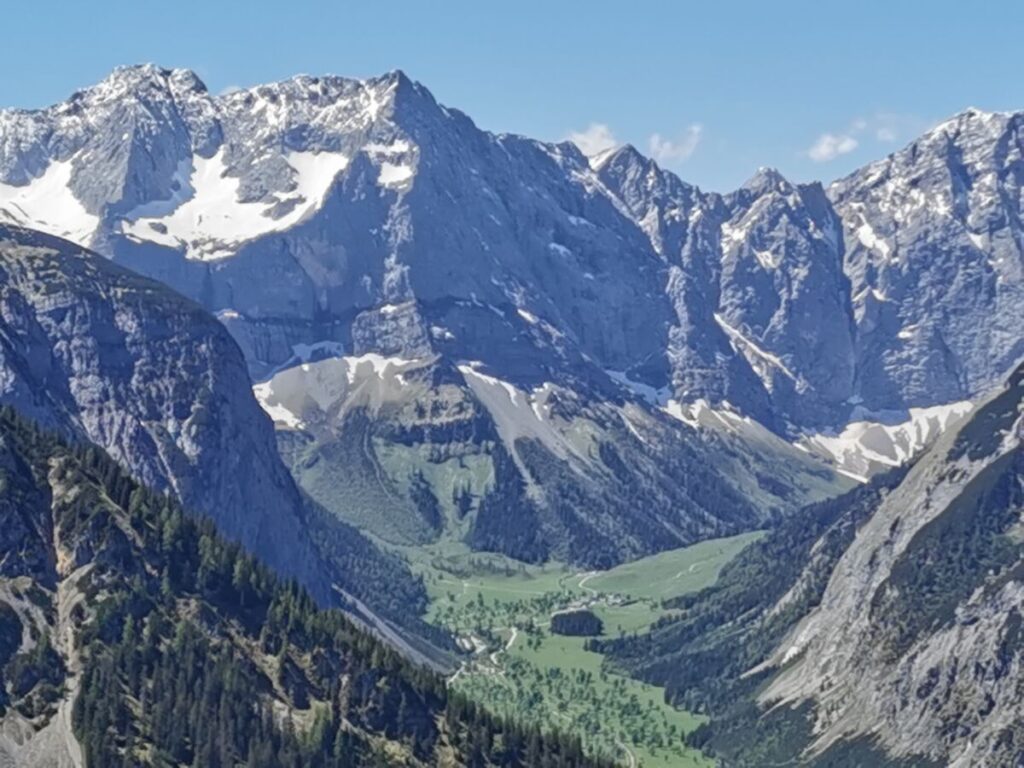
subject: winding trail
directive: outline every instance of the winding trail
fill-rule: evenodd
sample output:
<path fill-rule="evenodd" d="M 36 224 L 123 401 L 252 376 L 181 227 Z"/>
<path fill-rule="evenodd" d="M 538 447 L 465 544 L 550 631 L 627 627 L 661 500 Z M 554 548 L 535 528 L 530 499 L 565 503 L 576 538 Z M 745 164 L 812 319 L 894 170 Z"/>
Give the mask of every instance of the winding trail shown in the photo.
<path fill-rule="evenodd" d="M 447 686 L 450 686 L 454 684 L 466 669 L 466 664 L 462 663 L 458 668 L 452 675 L 447 678 L 446 683 Z"/>
<path fill-rule="evenodd" d="M 585 573 L 577 574 L 581 577 L 578 584 L 578 588 L 589 593 L 593 597 L 598 597 L 599 595 L 598 591 L 591 587 L 586 586 L 586 582 L 600 573 L 600 571 L 590 571 Z"/>
<path fill-rule="evenodd" d="M 511 648 L 518 636 L 518 628 L 514 626 L 511 629 L 510 637 L 504 647 L 499 649 L 491 654 L 490 657 L 491 663 L 496 667 L 500 666 L 499 665 L 498 657 L 503 653 L 507 653 Z"/>

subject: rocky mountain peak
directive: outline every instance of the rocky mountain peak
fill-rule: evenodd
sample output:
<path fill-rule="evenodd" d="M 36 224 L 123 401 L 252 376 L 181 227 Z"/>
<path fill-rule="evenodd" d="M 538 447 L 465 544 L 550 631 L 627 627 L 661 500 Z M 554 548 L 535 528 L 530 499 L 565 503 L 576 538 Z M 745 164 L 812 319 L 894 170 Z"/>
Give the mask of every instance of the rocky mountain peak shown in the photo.
<path fill-rule="evenodd" d="M 181 68 L 164 68 L 152 63 L 143 64 L 120 66 L 116 68 L 98 84 L 75 94 L 79 99 L 91 97 L 97 100 L 116 100 L 128 95 L 140 97 L 155 93 L 163 93 L 170 97 L 176 97 L 186 93 L 207 94 L 207 87 L 194 71 Z"/>
<path fill-rule="evenodd" d="M 190 72 L 144 65 L 118 70 L 102 83 L 49 110 L 0 112 L 0 208 L 5 218 L 94 246 L 115 260 L 158 277 L 222 315 L 260 376 L 293 357 L 295 345 L 327 342 L 362 351 L 433 350 L 460 360 L 514 360 L 516 372 L 565 371 L 568 360 L 590 359 L 602 370 L 661 370 L 679 397 L 724 402 L 788 429 L 842 425 L 857 405 L 874 412 L 959 402 L 991 382 L 1022 349 L 1012 296 L 1024 282 L 1018 209 L 1021 150 L 1015 115 L 967 110 L 900 151 L 830 186 L 794 184 L 776 169 L 762 168 L 740 189 L 726 196 L 702 192 L 627 144 L 586 159 L 577 147 L 484 132 L 458 111 L 437 104 L 427 89 L 398 70 L 370 79 L 302 76 L 213 97 Z M 976 306 L 991 319 L 960 325 L 938 287 L 962 291 L 957 307 Z M 1003 345 L 990 357 L 973 331 L 996 322 Z M 468 315 L 479 314 L 518 350 L 513 357 L 497 350 L 495 333 Z M 379 308 L 402 304 L 410 311 L 380 315 Z M 827 383 L 828 395 L 811 409 L 808 405 Z M 923 354 L 929 374 L 914 372 Z"/>
<path fill-rule="evenodd" d="M 874 408 L 892 400 L 895 389 L 904 403 L 922 402 L 927 390 L 935 402 L 955 402 L 972 397 L 1009 369 L 1024 352 L 1020 311 L 1024 273 L 1024 255 L 1020 243 L 1021 172 L 1024 156 L 1019 113 L 999 113 L 968 109 L 940 124 L 899 151 L 830 185 L 828 195 L 843 223 L 844 269 L 850 279 L 856 321 L 865 357 L 862 398 Z M 994 331 L 1005 342 L 992 347 L 988 341 Z"/>
<path fill-rule="evenodd" d="M 772 192 L 786 194 L 793 189 L 793 185 L 786 179 L 780 171 L 775 168 L 761 166 L 740 188 L 756 196 L 760 196 Z"/>
<path fill-rule="evenodd" d="M 621 168 L 641 166 L 648 167 L 653 164 L 651 160 L 638 151 L 633 144 L 625 143 L 602 151 L 590 156 L 590 163 L 594 170 L 599 171 L 609 166 Z"/>

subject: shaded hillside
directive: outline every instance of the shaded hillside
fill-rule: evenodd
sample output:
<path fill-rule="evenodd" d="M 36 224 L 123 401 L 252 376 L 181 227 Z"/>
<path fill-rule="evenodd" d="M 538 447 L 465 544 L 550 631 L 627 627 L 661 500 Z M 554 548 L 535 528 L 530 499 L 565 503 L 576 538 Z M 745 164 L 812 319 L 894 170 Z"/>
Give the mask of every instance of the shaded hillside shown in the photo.
<path fill-rule="evenodd" d="M 125 469 L 154 490 L 173 494 L 189 509 L 211 517 L 225 536 L 239 541 L 284 576 L 298 579 L 321 604 L 340 604 L 339 587 L 391 621 L 424 630 L 416 619 L 426 603 L 423 589 L 398 559 L 385 554 L 357 532 L 303 497 L 278 456 L 271 424 L 253 398 L 243 356 L 223 326 L 196 304 L 155 281 L 139 276 L 67 241 L 27 229 L 0 225 L 0 400 L 72 439 L 98 444 Z M 385 592 L 376 587 L 381 582 L 391 585 Z"/>
<path fill-rule="evenodd" d="M 173 500 L 140 487 L 96 446 L 70 447 L 4 408 L 0 413 L 0 513 L 3 535 L 0 562 L 0 650 L 3 654 L 0 755 L 19 766 L 203 765 L 224 766 L 496 765 L 580 766 L 594 764 L 582 758 L 579 743 L 497 721 L 469 703 L 449 697 L 439 676 L 413 665 L 337 611 L 322 611 L 298 585 L 280 581 L 236 545 L 220 539 L 212 523 L 188 517 Z"/>
<path fill-rule="evenodd" d="M 1021 408 L 1024 401 L 1024 368 L 1019 368 L 1001 389 L 979 403 L 971 417 L 945 435 L 909 469 L 896 471 L 837 499 L 810 506 L 729 563 L 714 586 L 672 604 L 682 613 L 657 624 L 648 634 L 600 643 L 624 670 L 666 687 L 670 700 L 711 714 L 711 722 L 692 738 L 731 765 L 797 764 L 822 765 L 1019 765 L 1023 758 L 1024 644 L 1021 631 L 1024 608 L 1024 459 Z"/>

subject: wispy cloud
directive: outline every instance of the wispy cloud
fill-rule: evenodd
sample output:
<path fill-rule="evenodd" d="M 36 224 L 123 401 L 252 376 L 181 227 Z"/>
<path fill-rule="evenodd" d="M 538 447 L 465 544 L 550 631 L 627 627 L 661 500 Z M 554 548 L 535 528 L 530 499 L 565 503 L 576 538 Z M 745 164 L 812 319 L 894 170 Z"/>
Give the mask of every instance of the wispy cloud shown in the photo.
<path fill-rule="evenodd" d="M 856 150 L 863 142 L 873 140 L 879 143 L 887 144 L 907 139 L 927 129 L 930 125 L 926 120 L 910 114 L 880 112 L 869 116 L 861 116 L 853 119 L 844 131 L 822 133 L 806 151 L 806 155 L 816 162 L 827 162 Z"/>
<path fill-rule="evenodd" d="M 890 143 L 901 140 L 907 140 L 933 127 L 932 121 L 916 115 L 909 114 L 885 112 L 876 114 L 870 121 L 870 126 L 877 141 L 884 143 Z"/>
<path fill-rule="evenodd" d="M 691 125 L 676 139 L 665 138 L 660 133 L 655 133 L 650 136 L 648 144 L 649 154 L 660 163 L 668 163 L 685 161 L 695 152 L 701 140 L 703 129 L 701 125 L 696 123 Z"/>
<path fill-rule="evenodd" d="M 843 134 L 823 133 L 807 151 L 807 155 L 815 162 L 827 162 L 839 156 L 847 154 L 855 150 L 859 145 L 859 141 L 850 134 Z"/>
<path fill-rule="evenodd" d="M 606 123 L 590 123 L 585 130 L 577 132 L 570 132 L 566 138 L 576 144 L 585 155 L 591 156 L 618 145 L 619 143 L 610 127 Z"/>
<path fill-rule="evenodd" d="M 877 139 L 882 142 L 894 142 L 897 138 L 897 133 L 892 127 L 886 126 L 882 126 L 877 129 L 875 134 Z"/>

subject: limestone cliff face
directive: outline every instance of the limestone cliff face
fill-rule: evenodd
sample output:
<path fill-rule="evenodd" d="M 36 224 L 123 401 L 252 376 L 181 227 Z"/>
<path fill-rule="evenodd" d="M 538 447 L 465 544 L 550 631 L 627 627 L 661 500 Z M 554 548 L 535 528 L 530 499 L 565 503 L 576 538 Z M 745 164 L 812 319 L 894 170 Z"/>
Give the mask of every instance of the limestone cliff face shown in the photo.
<path fill-rule="evenodd" d="M 301 497 L 276 452 L 272 425 L 252 396 L 242 354 L 223 326 L 192 302 L 163 287 L 57 238 L 13 227 L 0 227 L 0 402 L 77 438 L 98 444 L 146 485 L 175 494 L 188 508 L 210 515 L 227 535 L 239 540 L 276 568 L 305 582 L 324 600 L 330 591 L 297 517 L 302 509 Z"/>
<path fill-rule="evenodd" d="M 1003 389 L 979 405 L 974 415 L 943 436 L 878 506 L 831 569 L 819 603 L 796 624 L 763 668 L 777 667 L 781 670 L 759 696 L 762 703 L 773 706 L 814 703 L 812 755 L 853 737 L 872 737 L 893 757 L 925 756 L 939 763 L 958 766 L 1016 765 L 1024 754 L 1021 693 L 1024 688 L 1024 646 L 1020 640 L 1024 606 L 1024 549 L 1020 548 L 1024 503 L 1024 419 L 1024 369 L 1018 369 Z"/>
<path fill-rule="evenodd" d="M 761 169 L 740 189 L 725 195 L 699 190 L 627 145 L 588 159 L 575 146 L 488 133 L 399 71 L 368 79 L 301 76 L 224 95 L 210 94 L 195 73 L 143 65 L 117 69 L 103 81 L 43 110 L 0 110 L 0 217 L 59 234 L 171 286 L 218 315 L 240 343 L 253 376 L 263 379 L 294 356 L 296 346 L 333 342 L 353 354 L 441 354 L 455 361 L 483 361 L 502 378 L 522 384 L 565 383 L 589 359 L 597 369 L 623 371 L 685 403 L 727 403 L 780 433 L 837 428 L 866 415 L 947 404 L 976 397 L 1006 374 L 1024 350 L 1020 203 L 1021 115 L 964 111 L 890 156 L 829 185 L 790 183 L 775 170 Z"/>

